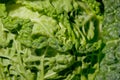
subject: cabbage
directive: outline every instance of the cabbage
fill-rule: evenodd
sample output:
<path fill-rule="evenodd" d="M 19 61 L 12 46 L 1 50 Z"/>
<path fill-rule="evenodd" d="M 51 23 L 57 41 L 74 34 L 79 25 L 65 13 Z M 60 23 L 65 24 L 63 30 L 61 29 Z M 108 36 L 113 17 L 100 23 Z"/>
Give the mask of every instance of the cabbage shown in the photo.
<path fill-rule="evenodd" d="M 101 7 L 102 3 L 94 0 L 39 0 L 0 0 L 0 37 L 1 35 L 0 42 L 0 79 L 5 80 L 12 80 L 10 79 L 17 80 L 94 80 L 94 79 L 96 75 L 99 70 L 99 64 L 101 60 L 102 50 L 105 44 L 101 33 L 102 33 L 103 12 L 101 11 Z"/>

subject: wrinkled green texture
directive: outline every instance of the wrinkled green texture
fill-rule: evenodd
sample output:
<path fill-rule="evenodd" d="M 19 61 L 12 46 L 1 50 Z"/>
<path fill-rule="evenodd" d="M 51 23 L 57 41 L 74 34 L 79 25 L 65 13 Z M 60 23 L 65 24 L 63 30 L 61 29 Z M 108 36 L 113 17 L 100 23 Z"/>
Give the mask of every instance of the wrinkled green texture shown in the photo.
<path fill-rule="evenodd" d="M 112 0 L 106 1 L 108 0 L 103 0 L 103 1 L 105 8 L 104 16 L 103 25 L 103 29 L 102 33 L 103 37 L 102 37 L 105 44 L 105 46 L 102 51 L 102 56 L 103 58 L 100 64 L 100 68 L 99 72 L 96 77 L 95 80 L 120 80 L 120 15 L 119 17 L 120 13 L 120 0 Z"/>
<path fill-rule="evenodd" d="M 4 0 L 0 0 L 0 37 L 1 35 L 0 42 L 0 79 L 5 80 L 94 80 L 95 76 L 99 69 L 99 64 L 101 57 L 100 58 L 102 47 L 103 49 L 104 44 L 101 37 L 101 29 L 102 25 L 103 15 L 101 12 L 100 7 L 101 3 L 94 0 L 38 0 L 11 0 L 13 1 L 8 0 L 2 1 Z"/>

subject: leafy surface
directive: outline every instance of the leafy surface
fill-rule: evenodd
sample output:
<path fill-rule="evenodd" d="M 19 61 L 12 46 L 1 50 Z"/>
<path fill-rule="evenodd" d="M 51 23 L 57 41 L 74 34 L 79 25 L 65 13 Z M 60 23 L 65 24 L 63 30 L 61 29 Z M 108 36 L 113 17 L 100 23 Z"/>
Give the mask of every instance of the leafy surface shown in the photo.
<path fill-rule="evenodd" d="M 119 18 L 120 13 L 119 15 L 120 9 L 120 0 L 111 0 L 109 1 L 103 0 L 105 7 L 104 19 L 103 24 L 103 30 L 102 34 L 104 35 L 103 37 L 103 41 L 104 41 L 106 45 L 102 51 L 102 52 L 104 56 L 104 57 L 100 64 L 100 70 L 95 80 L 120 80 L 120 69 L 119 71 L 120 67 L 120 55 L 119 57 L 120 51 L 120 18 L 119 20 L 120 16 Z"/>
<path fill-rule="evenodd" d="M 0 42 L 0 80 L 119 80 L 120 78 L 119 70 L 119 66 L 120 60 L 119 61 L 120 45 L 120 23 L 119 14 L 120 10 L 119 6 L 120 2 L 119 0 L 114 0 L 106 1 L 108 0 L 103 0 L 103 2 L 99 0 L 0 0 L 0 37 L 1 35 Z"/>

